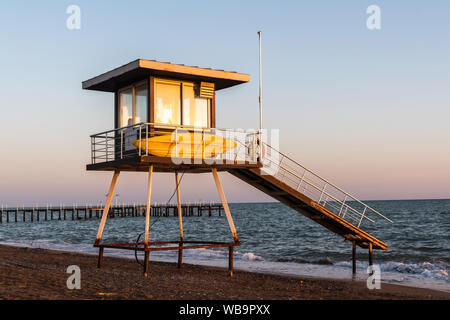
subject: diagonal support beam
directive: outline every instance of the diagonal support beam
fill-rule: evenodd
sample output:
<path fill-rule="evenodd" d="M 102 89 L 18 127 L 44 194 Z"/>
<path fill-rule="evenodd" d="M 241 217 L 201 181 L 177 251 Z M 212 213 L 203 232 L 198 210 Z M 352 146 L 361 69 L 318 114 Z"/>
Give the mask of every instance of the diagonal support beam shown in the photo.
<path fill-rule="evenodd" d="M 233 236 L 235 243 L 239 243 L 239 238 L 238 238 L 234 223 L 231 215 L 225 195 L 219 178 L 218 173 L 216 168 L 213 168 L 212 171 L 219 195 L 221 199 L 222 203 L 231 232 Z"/>
<path fill-rule="evenodd" d="M 147 200 L 146 206 L 146 208 L 145 235 L 144 241 L 146 249 L 148 247 L 149 237 L 149 228 L 150 220 L 151 200 L 152 185 L 153 169 L 153 165 L 150 165 L 149 169 L 148 178 Z"/>
<path fill-rule="evenodd" d="M 182 264 L 182 260 L 183 250 L 182 248 L 184 239 L 183 229 L 182 214 L 181 208 L 180 191 L 180 186 L 179 188 L 180 182 L 178 172 L 176 172 L 175 175 L 176 184 L 177 200 L 177 207 L 179 223 L 180 241 L 179 247 L 178 262 L 178 268 L 181 268 Z"/>
<path fill-rule="evenodd" d="M 95 245 L 99 245 L 102 237 L 102 235 L 105 225 L 109 211 L 117 182 L 118 178 L 120 174 L 120 171 L 115 171 L 111 182 L 110 187 L 104 209 L 103 210 L 102 216 L 98 231 L 95 242 Z"/>
<path fill-rule="evenodd" d="M 153 169 L 153 165 L 150 165 L 149 169 L 148 178 L 147 202 L 146 210 L 145 223 L 145 234 L 144 243 L 145 249 L 148 249 L 149 237 L 150 216 L 151 210 L 151 199 L 152 185 Z M 145 250 L 144 265 L 144 276 L 148 276 L 149 266 L 149 251 Z"/>

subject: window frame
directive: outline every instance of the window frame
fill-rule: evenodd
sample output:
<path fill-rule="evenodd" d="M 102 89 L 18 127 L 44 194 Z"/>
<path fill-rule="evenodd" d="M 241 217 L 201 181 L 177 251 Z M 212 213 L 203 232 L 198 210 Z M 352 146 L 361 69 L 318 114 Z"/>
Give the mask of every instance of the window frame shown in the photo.
<path fill-rule="evenodd" d="M 147 116 L 145 120 L 140 122 L 148 122 L 150 118 L 150 93 L 151 91 L 149 87 L 149 83 L 148 79 L 144 79 L 146 80 L 141 80 L 120 88 L 116 93 L 116 105 L 117 103 L 116 112 L 116 127 L 118 128 L 127 127 L 128 125 L 122 127 L 122 117 L 121 102 L 120 95 L 125 91 L 132 90 L 132 113 L 133 125 L 136 125 L 135 121 L 136 117 L 136 88 L 144 86 L 147 88 L 147 111 L 146 109 Z"/>
<path fill-rule="evenodd" d="M 152 110 L 154 122 L 156 125 L 177 126 L 182 126 L 183 120 L 183 113 L 182 115 L 183 106 L 182 99 L 183 101 L 182 90 L 182 81 L 178 80 L 162 78 L 154 78 L 153 85 L 153 90 L 154 94 L 151 98 L 152 102 L 153 102 L 152 106 Z M 175 85 L 179 86 L 180 94 L 180 124 L 178 124 L 156 123 L 156 104 L 157 92 L 156 88 L 158 83 L 164 84 Z"/>
<path fill-rule="evenodd" d="M 183 88 L 185 84 L 194 88 L 194 97 L 198 98 L 195 94 L 195 89 L 198 84 L 196 81 L 183 80 L 166 78 L 157 77 L 153 77 L 150 81 L 151 85 L 151 92 L 153 93 L 150 98 L 151 104 L 151 114 L 150 118 L 155 120 L 156 116 L 156 111 L 155 107 L 156 103 L 156 87 L 157 83 L 175 84 L 179 85 L 180 93 L 180 124 L 175 124 L 182 126 L 191 126 L 184 124 L 184 109 Z M 207 121 L 207 126 L 202 128 L 215 128 L 215 91 L 213 98 L 207 98 L 208 102 Z M 159 123 L 154 122 L 157 125 L 166 126 L 169 124 Z"/>

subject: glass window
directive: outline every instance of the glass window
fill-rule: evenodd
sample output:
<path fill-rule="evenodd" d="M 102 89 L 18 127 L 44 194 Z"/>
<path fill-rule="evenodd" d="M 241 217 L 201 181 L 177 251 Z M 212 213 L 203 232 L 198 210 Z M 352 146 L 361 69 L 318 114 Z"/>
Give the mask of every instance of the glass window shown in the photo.
<path fill-rule="evenodd" d="M 155 123 L 181 125 L 181 106 L 180 87 L 179 83 L 164 82 L 157 81 L 155 84 Z"/>
<path fill-rule="evenodd" d="M 154 122 L 159 124 L 184 125 L 205 128 L 210 127 L 211 123 L 211 99 L 196 97 L 194 83 L 180 81 L 161 79 L 155 79 L 155 98 Z"/>
<path fill-rule="evenodd" d="M 123 127 L 128 126 L 133 124 L 133 92 L 132 88 L 120 92 L 119 96 L 120 102 L 120 127 Z"/>
<path fill-rule="evenodd" d="M 135 92 L 135 115 L 134 124 L 137 124 L 143 122 L 147 122 L 148 116 L 147 117 L 148 111 L 148 98 L 147 100 L 148 92 L 147 85 L 145 84 L 140 86 L 136 87 Z"/>
<path fill-rule="evenodd" d="M 183 125 L 198 127 L 210 127 L 210 114 L 209 99 L 203 98 L 195 97 L 194 87 L 193 84 L 183 83 Z"/>
<path fill-rule="evenodd" d="M 119 91 L 119 98 L 120 118 L 119 123 L 120 127 L 124 127 L 139 123 L 148 121 L 148 87 L 147 82 L 143 83 L 142 82 L 125 89 Z"/>

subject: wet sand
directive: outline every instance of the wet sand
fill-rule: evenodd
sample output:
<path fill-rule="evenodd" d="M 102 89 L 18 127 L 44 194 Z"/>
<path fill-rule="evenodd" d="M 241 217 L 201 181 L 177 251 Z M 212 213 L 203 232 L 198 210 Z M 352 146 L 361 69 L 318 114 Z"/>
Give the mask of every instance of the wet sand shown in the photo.
<path fill-rule="evenodd" d="M 347 299 L 450 299 L 450 293 L 383 283 L 380 290 L 368 290 L 365 282 L 346 280 L 315 279 L 301 277 L 261 274 L 236 270 L 234 276 L 230 279 L 226 269 L 185 264 L 180 271 L 174 263 L 150 262 L 150 275 L 146 279 L 142 274 L 142 267 L 133 260 L 108 257 L 104 257 L 102 269 L 97 269 L 97 256 L 50 250 L 12 247 L 0 245 L 0 299 L 42 299 L 46 300 L 61 299 L 65 300 L 78 299 L 126 299 L 205 300 L 209 299 L 220 300 L 262 300 Z M 66 272 L 68 265 L 78 265 L 81 270 L 81 290 L 69 290 L 66 285 L 67 278 L 71 275 Z"/>

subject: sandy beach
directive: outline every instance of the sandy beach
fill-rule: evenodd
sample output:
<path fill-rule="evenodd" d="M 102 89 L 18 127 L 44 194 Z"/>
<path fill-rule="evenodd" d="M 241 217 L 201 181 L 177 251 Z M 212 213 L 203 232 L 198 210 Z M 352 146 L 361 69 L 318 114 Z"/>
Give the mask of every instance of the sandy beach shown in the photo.
<path fill-rule="evenodd" d="M 319 279 L 252 273 L 237 270 L 231 279 L 225 269 L 185 264 L 180 271 L 175 264 L 151 261 L 150 277 L 143 278 L 141 266 L 132 260 L 119 258 L 105 257 L 102 270 L 96 268 L 97 256 L 67 252 L 39 249 L 0 246 L 0 299 L 32 299 L 47 300 L 60 299 L 64 300 L 81 299 L 116 299 L 207 300 L 213 299 L 256 300 L 260 299 L 269 300 L 370 299 L 450 299 L 450 293 L 383 283 L 380 290 L 367 290 L 365 282 L 358 281 Z M 81 290 L 69 290 L 65 284 L 69 276 L 66 272 L 68 265 L 78 265 L 81 270 Z"/>

